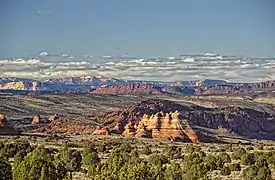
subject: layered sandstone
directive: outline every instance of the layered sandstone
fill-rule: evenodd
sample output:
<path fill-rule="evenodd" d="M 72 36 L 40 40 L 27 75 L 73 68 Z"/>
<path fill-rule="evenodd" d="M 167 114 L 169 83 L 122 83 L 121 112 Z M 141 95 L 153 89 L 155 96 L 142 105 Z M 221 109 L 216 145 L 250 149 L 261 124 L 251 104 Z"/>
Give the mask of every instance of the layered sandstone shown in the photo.
<path fill-rule="evenodd" d="M 16 90 L 31 90 L 35 91 L 39 88 L 41 87 L 41 83 L 37 81 L 31 82 L 18 81 L 16 82 L 9 82 L 2 84 L 0 84 L 0 89 L 1 89 L 5 90 L 3 89 Z"/>
<path fill-rule="evenodd" d="M 146 127 L 144 123 L 139 123 L 138 128 L 137 126 L 137 130 L 135 136 L 135 137 L 142 138 L 151 138 L 152 136 L 151 134 Z"/>
<path fill-rule="evenodd" d="M 120 134 L 122 134 L 124 132 L 125 128 L 123 127 L 122 123 L 118 122 L 115 127 L 111 130 L 111 133 Z"/>
<path fill-rule="evenodd" d="M 6 120 L 6 118 L 4 114 L 0 114 L 0 127 L 4 127 L 3 126 Z"/>
<path fill-rule="evenodd" d="M 125 130 L 122 134 L 123 136 L 128 137 L 134 137 L 136 133 L 136 130 L 133 123 L 131 122 L 130 122 L 125 126 Z"/>
<path fill-rule="evenodd" d="M 136 129 L 134 123 L 130 122 L 126 125 L 125 130 L 123 133 L 124 136 L 129 137 L 135 137 L 164 139 L 175 140 L 188 141 L 188 140 L 194 143 L 199 143 L 200 141 L 197 136 L 195 132 L 188 129 L 185 130 L 182 126 L 179 117 L 179 112 L 177 111 L 164 114 L 162 111 L 154 114 L 149 117 L 149 115 L 148 114 L 144 114 L 141 119 L 136 125 Z"/>
<path fill-rule="evenodd" d="M 108 128 L 104 126 L 103 127 L 97 126 L 95 130 L 92 134 L 93 135 L 107 135 L 105 136 L 110 135 L 111 135 L 111 134 Z"/>
<path fill-rule="evenodd" d="M 34 116 L 32 120 L 31 124 L 35 125 L 36 124 L 40 124 L 41 122 L 41 118 L 39 114 L 38 114 L 34 115 Z"/>
<path fill-rule="evenodd" d="M 57 120 L 59 117 L 57 114 L 55 114 L 51 116 L 47 119 L 52 122 L 53 121 Z"/>
<path fill-rule="evenodd" d="M 161 91 L 159 88 L 149 84 L 143 83 L 137 83 L 133 84 L 125 84 L 110 86 L 105 86 L 97 88 L 91 91 L 92 94 L 126 94 L 141 93 L 145 93 L 147 94 L 154 93 L 158 94 L 162 92 Z"/>

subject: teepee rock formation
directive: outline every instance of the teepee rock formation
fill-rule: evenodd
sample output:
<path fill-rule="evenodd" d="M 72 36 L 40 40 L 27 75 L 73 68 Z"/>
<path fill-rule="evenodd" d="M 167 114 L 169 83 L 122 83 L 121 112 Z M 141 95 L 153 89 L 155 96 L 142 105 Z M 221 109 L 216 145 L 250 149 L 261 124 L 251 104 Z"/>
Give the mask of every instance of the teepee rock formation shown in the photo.
<path fill-rule="evenodd" d="M 93 135 L 111 135 L 111 134 L 108 128 L 104 126 L 103 127 L 97 126 L 95 130 L 92 134 Z"/>
<path fill-rule="evenodd" d="M 35 115 L 34 116 L 31 124 L 35 125 L 33 124 L 37 124 L 41 123 L 41 118 L 39 114 L 37 114 Z"/>
<path fill-rule="evenodd" d="M 125 126 L 125 130 L 122 134 L 123 136 L 128 137 L 134 137 L 136 133 L 136 130 L 133 123 L 131 122 L 130 122 Z"/>
<path fill-rule="evenodd" d="M 115 127 L 111 130 L 111 133 L 120 134 L 122 134 L 124 132 L 125 128 L 123 127 L 122 123 L 118 122 Z"/>
<path fill-rule="evenodd" d="M 200 143 L 201 142 L 196 133 L 192 128 L 188 127 L 187 127 L 183 129 L 183 131 L 187 136 L 191 142 L 196 143 Z"/>
<path fill-rule="evenodd" d="M 185 128 L 182 127 L 181 122 L 179 118 L 179 113 L 177 110 L 176 112 L 172 112 L 164 114 L 163 112 L 157 112 L 157 113 L 150 116 L 148 114 L 144 114 L 140 121 L 136 125 L 137 128 L 135 128 L 135 125 L 131 122 L 126 125 L 125 130 L 123 133 L 124 136 L 129 137 L 135 137 L 140 138 L 138 137 L 149 138 L 155 138 L 164 139 L 175 140 L 190 141 L 194 143 L 199 143 L 200 141 L 197 136 L 195 132 L 192 128 L 189 127 Z"/>
<path fill-rule="evenodd" d="M 143 124 L 145 123 L 139 123 L 136 133 L 135 137 L 142 138 L 151 138 L 152 137 L 149 131 L 147 130 L 145 125 Z"/>
<path fill-rule="evenodd" d="M 4 114 L 0 114 L 0 127 L 3 127 L 6 120 L 6 118 Z"/>

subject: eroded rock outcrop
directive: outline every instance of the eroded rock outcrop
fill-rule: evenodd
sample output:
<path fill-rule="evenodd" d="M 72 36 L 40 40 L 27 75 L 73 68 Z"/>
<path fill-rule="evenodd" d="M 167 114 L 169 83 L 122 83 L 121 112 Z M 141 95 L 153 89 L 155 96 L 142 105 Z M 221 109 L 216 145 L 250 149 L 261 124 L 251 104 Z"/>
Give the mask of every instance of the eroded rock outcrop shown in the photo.
<path fill-rule="evenodd" d="M 0 127 L 3 127 L 6 120 L 6 118 L 4 114 L 0 114 Z"/>
<path fill-rule="evenodd" d="M 122 123 L 118 122 L 115 127 L 111 130 L 111 133 L 120 134 L 122 134 L 124 132 L 125 128 L 123 127 Z"/>
<path fill-rule="evenodd" d="M 4 134 L 7 135 L 7 134 L 9 135 L 18 134 L 17 130 L 16 132 L 15 130 L 9 123 L 7 120 L 6 116 L 5 115 L 0 113 L 0 134 Z"/>
<path fill-rule="evenodd" d="M 47 119 L 51 122 L 57 120 L 59 117 L 59 115 L 55 114 L 51 116 Z"/>
<path fill-rule="evenodd" d="M 123 136 L 128 137 L 134 137 L 136 133 L 136 130 L 133 123 L 131 122 L 130 122 L 125 126 L 125 130 L 122 134 Z"/>
<path fill-rule="evenodd" d="M 164 114 L 161 110 L 161 112 L 157 112 L 157 113 L 150 116 L 150 118 L 148 114 L 144 114 L 141 119 L 136 125 L 137 128 L 133 127 L 135 126 L 133 122 L 130 122 L 126 125 L 124 133 L 122 134 L 126 137 L 135 137 L 163 139 L 174 140 L 189 141 L 195 143 L 199 143 L 200 141 L 198 137 L 195 132 L 190 128 L 185 130 L 185 129 L 186 128 L 182 127 L 181 122 L 179 118 L 179 112 L 177 111 L 173 113 L 172 112 Z"/>
<path fill-rule="evenodd" d="M 40 124 L 41 122 L 41 118 L 39 114 L 35 114 L 32 120 L 31 124 L 35 125 L 36 124 Z"/>
<path fill-rule="evenodd" d="M 151 134 L 146 127 L 144 123 L 139 123 L 138 128 L 137 126 L 137 130 L 135 136 L 135 137 L 142 138 L 151 138 L 152 136 Z"/>
<path fill-rule="evenodd" d="M 125 84 L 110 86 L 105 86 L 97 88 L 91 91 L 92 94 L 124 94 L 141 93 L 153 93 L 158 94 L 162 93 L 160 89 L 159 88 L 149 84 L 143 83 L 137 83 L 133 84 Z"/>
<path fill-rule="evenodd" d="M 97 126 L 95 130 L 92 134 L 93 135 L 111 135 L 111 133 L 109 129 L 107 127 L 103 126 L 104 127 Z"/>

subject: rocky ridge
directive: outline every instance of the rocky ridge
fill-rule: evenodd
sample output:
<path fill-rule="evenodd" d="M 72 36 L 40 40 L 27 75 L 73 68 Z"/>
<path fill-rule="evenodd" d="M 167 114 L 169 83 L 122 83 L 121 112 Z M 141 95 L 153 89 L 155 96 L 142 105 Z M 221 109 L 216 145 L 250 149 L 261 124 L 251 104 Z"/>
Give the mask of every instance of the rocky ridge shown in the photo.
<path fill-rule="evenodd" d="M 115 127 L 119 122 L 129 132 L 135 132 L 133 126 L 139 123 L 144 114 L 155 114 L 158 112 L 168 113 L 172 111 L 173 112 L 178 110 L 180 114 L 179 117 L 182 126 L 186 126 L 185 133 L 190 134 L 194 132 L 198 132 L 197 128 L 211 129 L 217 131 L 222 128 L 227 130 L 229 136 L 233 136 L 237 135 L 249 138 L 262 139 L 275 139 L 275 120 L 274 115 L 252 109 L 240 107 L 211 108 L 207 108 L 191 105 L 182 105 L 166 100 L 151 99 L 151 100 L 144 101 L 115 112 L 108 113 L 102 116 L 98 121 L 103 123 L 110 128 Z M 211 135 L 211 132 L 204 132 L 205 136 Z M 149 124 L 147 128 L 151 128 Z"/>

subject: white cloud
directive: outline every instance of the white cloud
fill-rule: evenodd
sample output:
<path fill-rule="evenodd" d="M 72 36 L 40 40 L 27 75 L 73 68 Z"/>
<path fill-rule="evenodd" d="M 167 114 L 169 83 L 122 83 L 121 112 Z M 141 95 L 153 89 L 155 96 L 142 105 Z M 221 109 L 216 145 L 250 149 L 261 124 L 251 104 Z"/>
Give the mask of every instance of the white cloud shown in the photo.
<path fill-rule="evenodd" d="M 77 58 L 72 61 L 52 62 L 47 61 L 47 56 L 43 56 L 43 61 L 39 59 L 32 59 L 0 60 L 0 76 L 28 78 L 41 79 L 50 78 L 69 77 L 90 75 L 93 76 L 100 75 L 108 77 L 132 79 L 169 81 L 192 80 L 209 78 L 210 79 L 221 79 L 238 82 L 239 81 L 252 81 L 269 80 L 275 78 L 275 60 L 272 59 L 259 61 L 254 59 L 248 60 L 237 59 L 231 60 L 224 58 L 223 59 L 210 57 L 212 58 L 207 60 L 200 57 L 199 58 L 193 57 L 189 59 L 167 58 L 152 60 L 148 59 L 124 60 L 118 60 L 114 59 L 113 61 L 100 64 L 95 64 L 90 61 L 77 60 Z"/>

